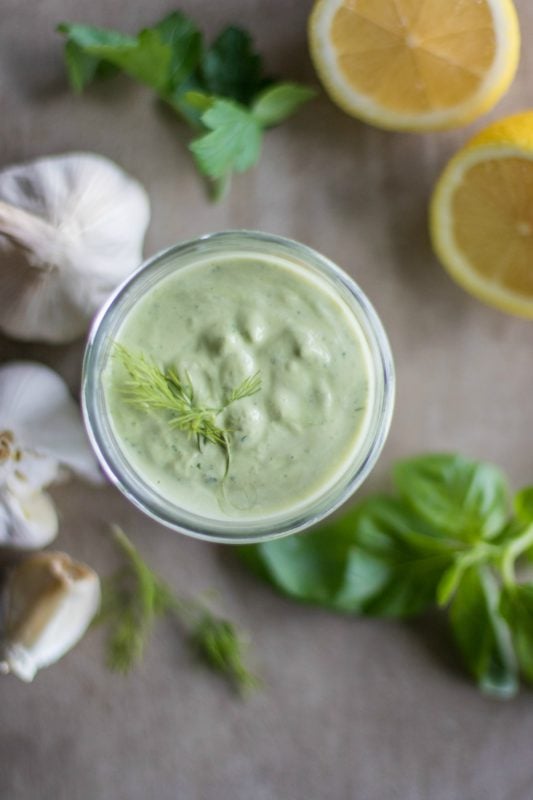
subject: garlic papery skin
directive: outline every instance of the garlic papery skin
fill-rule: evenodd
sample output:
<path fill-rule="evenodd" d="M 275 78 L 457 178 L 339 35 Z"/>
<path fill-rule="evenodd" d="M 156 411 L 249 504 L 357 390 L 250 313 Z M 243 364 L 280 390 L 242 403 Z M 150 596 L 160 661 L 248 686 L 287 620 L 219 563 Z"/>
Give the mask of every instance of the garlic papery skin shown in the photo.
<path fill-rule="evenodd" d="M 48 157 L 0 170 L 0 330 L 15 338 L 56 343 L 73 340 L 84 333 L 92 317 L 113 290 L 142 260 L 142 245 L 150 217 L 149 199 L 141 184 L 108 159 L 92 153 L 72 153 Z"/>
<path fill-rule="evenodd" d="M 82 638 L 98 609 L 100 601 L 100 585 L 98 577 L 92 569 L 61 552 L 42 552 L 29 557 L 13 568 L 8 576 L 3 597 L 3 645 L 0 660 L 0 669 L 4 672 L 11 672 L 24 681 L 31 682 L 38 670 L 56 662 Z"/>
<path fill-rule="evenodd" d="M 79 476 L 94 483 L 101 483 L 103 478 L 85 433 L 79 410 L 62 378 L 50 368 L 34 362 L 15 362 L 0 365 L 0 485 L 8 485 L 10 489 L 18 494 L 34 491 L 48 485 L 59 476 L 61 465 Z"/>

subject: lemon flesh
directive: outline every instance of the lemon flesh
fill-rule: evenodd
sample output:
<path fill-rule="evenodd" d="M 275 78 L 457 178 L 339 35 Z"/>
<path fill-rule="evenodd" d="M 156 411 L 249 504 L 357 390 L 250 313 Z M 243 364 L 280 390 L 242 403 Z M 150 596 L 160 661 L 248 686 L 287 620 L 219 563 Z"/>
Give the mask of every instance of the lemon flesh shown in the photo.
<path fill-rule="evenodd" d="M 533 112 L 525 112 L 494 124 L 478 135 L 451 160 L 437 184 L 431 204 L 431 236 L 436 253 L 454 279 L 478 298 L 507 312 L 533 319 Z"/>
<path fill-rule="evenodd" d="M 311 15 L 309 27 L 311 55 L 321 80 L 334 100 L 349 113 L 381 127 L 399 130 L 426 130 L 450 128 L 470 121 L 491 108 L 508 88 L 515 74 L 519 55 L 519 32 L 516 14 L 511 0 L 318 0 Z"/>

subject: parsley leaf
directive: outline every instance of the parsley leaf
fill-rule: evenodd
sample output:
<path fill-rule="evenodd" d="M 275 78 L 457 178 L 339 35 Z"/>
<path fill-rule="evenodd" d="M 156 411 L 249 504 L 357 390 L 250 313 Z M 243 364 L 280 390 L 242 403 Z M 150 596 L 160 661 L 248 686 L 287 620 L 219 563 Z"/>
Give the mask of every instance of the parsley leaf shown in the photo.
<path fill-rule="evenodd" d="M 67 42 L 65 48 L 65 57 L 70 83 L 73 89 L 76 93 L 80 94 L 88 83 L 89 83 L 96 77 L 103 77 L 116 73 L 117 68 L 113 65 L 89 54 L 73 40 Z"/>
<path fill-rule="evenodd" d="M 170 45 L 164 42 L 158 29 L 146 29 L 140 32 L 137 37 L 128 36 L 115 31 L 89 26 L 61 24 L 58 29 L 68 36 L 67 44 L 74 42 L 80 52 L 94 58 L 111 63 L 134 78 L 158 91 L 165 91 L 168 85 L 171 70 L 172 52 Z M 72 61 L 68 66 L 71 71 L 69 75 L 73 83 L 72 66 Z"/>
<path fill-rule="evenodd" d="M 270 127 L 278 124 L 293 114 L 300 107 L 315 96 L 315 91 L 308 87 L 293 83 L 287 82 L 273 85 L 261 92 L 255 99 L 252 106 L 252 113 L 256 120 L 264 127 Z"/>
<path fill-rule="evenodd" d="M 170 48 L 171 52 L 170 65 L 165 86 L 165 91 L 171 93 L 181 86 L 184 82 L 190 78 L 202 56 L 203 48 L 203 36 L 195 24 L 181 12 L 173 12 L 158 23 L 154 29 L 158 34 L 162 42 Z"/>
<path fill-rule="evenodd" d="M 210 94 L 232 99 L 244 105 L 250 104 L 255 95 L 263 88 L 265 81 L 262 74 L 262 59 L 254 50 L 251 36 L 245 31 L 231 25 L 221 33 L 203 57 L 201 67 L 204 88 Z"/>
<path fill-rule="evenodd" d="M 252 166 L 258 159 L 262 141 L 262 129 L 251 113 L 244 107 L 232 101 L 214 100 L 211 106 L 201 117 L 203 124 L 211 131 L 196 139 L 189 146 L 194 155 L 197 166 L 202 173 L 212 179 L 222 178 L 233 171 L 242 172 Z"/>
<path fill-rule="evenodd" d="M 207 48 L 196 24 L 180 11 L 169 14 L 153 27 L 144 29 L 134 36 L 89 25 L 61 23 L 57 30 L 66 37 L 65 59 L 71 87 L 79 94 L 94 79 L 120 71 L 150 87 L 196 131 L 202 133 L 189 145 L 198 169 L 216 188 L 215 194 L 220 197 L 233 172 L 241 172 L 252 166 L 259 157 L 264 129 L 280 123 L 314 95 L 314 91 L 294 83 L 275 83 L 263 70 L 261 57 L 254 49 L 251 35 L 236 26 L 228 26 Z"/>

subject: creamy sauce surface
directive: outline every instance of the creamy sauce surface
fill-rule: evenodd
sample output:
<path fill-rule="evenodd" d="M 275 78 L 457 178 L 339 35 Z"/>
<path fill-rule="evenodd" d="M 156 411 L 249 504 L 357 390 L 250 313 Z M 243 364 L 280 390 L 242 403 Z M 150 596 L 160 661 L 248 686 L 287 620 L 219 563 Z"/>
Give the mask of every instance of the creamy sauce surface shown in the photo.
<path fill-rule="evenodd" d="M 141 410 L 127 403 L 122 395 L 126 373 L 117 358 L 110 357 L 103 373 L 103 385 L 114 434 L 126 458 L 147 484 L 181 508 L 212 518 L 264 518 L 304 504 L 334 482 L 356 453 L 367 428 L 374 389 L 369 349 L 350 310 L 321 279 L 282 259 L 229 253 L 176 270 L 147 291 L 126 316 L 116 340 L 133 352 L 142 352 L 162 366 L 174 366 L 182 374 L 188 371 L 198 399 L 207 406 L 219 406 L 228 393 L 246 378 L 259 370 L 263 386 L 258 394 L 238 401 L 217 417 L 217 423 L 231 431 L 231 464 L 226 478 L 224 450 L 208 442 L 199 449 L 196 439 L 170 428 L 168 412 Z"/>

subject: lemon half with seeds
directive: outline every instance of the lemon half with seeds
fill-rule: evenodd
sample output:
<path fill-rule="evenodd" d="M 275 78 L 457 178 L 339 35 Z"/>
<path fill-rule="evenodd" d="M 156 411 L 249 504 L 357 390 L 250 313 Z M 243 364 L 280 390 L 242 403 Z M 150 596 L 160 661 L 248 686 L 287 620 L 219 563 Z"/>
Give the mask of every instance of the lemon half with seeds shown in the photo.
<path fill-rule="evenodd" d="M 519 26 L 512 0 L 317 0 L 309 21 L 310 52 L 318 74 L 333 100 L 348 113 L 380 127 L 396 130 L 426 131 L 455 127 L 471 121 L 492 107 L 508 88 L 516 72 L 520 46 Z"/>
<path fill-rule="evenodd" d="M 448 164 L 438 182 L 433 195 L 430 214 L 431 237 L 436 253 L 453 278 L 468 291 L 483 301 L 509 313 L 533 319 L 533 111 L 527 111 L 496 122 L 474 137 Z"/>

